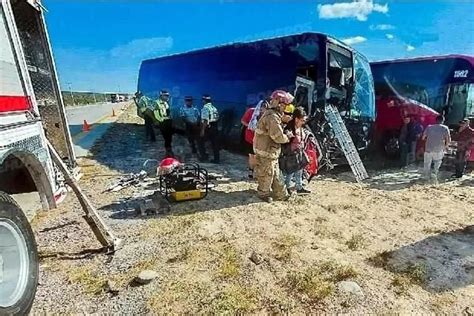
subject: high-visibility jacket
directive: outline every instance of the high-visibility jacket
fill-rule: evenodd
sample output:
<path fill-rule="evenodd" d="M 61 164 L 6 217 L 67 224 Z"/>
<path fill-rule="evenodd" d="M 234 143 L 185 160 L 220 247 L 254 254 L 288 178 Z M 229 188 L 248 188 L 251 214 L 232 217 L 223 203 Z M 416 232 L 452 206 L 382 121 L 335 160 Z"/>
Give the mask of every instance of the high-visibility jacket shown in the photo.
<path fill-rule="evenodd" d="M 209 102 L 204 105 L 202 110 L 201 113 L 201 119 L 202 121 L 206 121 L 209 123 L 213 123 L 218 121 L 219 117 L 218 111 L 217 108 L 211 103 Z"/>
<path fill-rule="evenodd" d="M 141 96 L 138 101 L 137 104 L 137 111 L 139 116 L 143 118 L 144 118 L 145 115 L 150 116 L 153 112 L 155 108 L 155 102 L 149 98 L 145 96 Z"/>
<path fill-rule="evenodd" d="M 169 106 L 167 102 L 160 99 L 161 100 L 159 100 L 155 102 L 156 104 L 154 111 L 154 115 L 156 120 L 160 123 L 170 118 L 169 115 Z"/>

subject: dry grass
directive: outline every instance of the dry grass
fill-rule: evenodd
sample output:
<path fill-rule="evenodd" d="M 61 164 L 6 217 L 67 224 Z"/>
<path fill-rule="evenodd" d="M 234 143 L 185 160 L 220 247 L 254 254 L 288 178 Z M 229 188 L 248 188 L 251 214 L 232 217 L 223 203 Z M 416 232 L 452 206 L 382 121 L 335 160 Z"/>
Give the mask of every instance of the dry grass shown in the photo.
<path fill-rule="evenodd" d="M 449 309 L 456 301 L 455 297 L 452 296 L 452 294 L 443 294 L 435 297 L 434 298 L 431 303 L 431 308 L 434 312 L 438 313 L 442 311 L 449 310 Z"/>
<path fill-rule="evenodd" d="M 427 268 L 425 264 L 417 263 L 416 264 L 412 264 L 407 267 L 403 272 L 412 282 L 412 283 L 420 285 L 424 284 L 426 280 L 427 276 Z"/>
<path fill-rule="evenodd" d="M 79 284 L 85 293 L 91 295 L 91 294 L 96 295 L 101 294 L 104 290 L 105 285 L 106 281 L 105 277 L 101 274 L 94 268 L 90 266 L 70 266 L 67 270 L 63 270 L 66 274 L 69 282 Z"/>
<path fill-rule="evenodd" d="M 34 216 L 30 223 L 33 230 L 37 230 L 39 226 L 40 227 L 43 226 L 48 222 L 53 220 L 59 217 L 64 213 L 66 213 L 62 210 L 58 209 L 53 209 L 47 211 L 41 210 L 37 211 Z"/>
<path fill-rule="evenodd" d="M 386 269 L 389 261 L 392 255 L 392 252 L 390 251 L 382 251 L 382 252 L 368 259 L 369 262 L 376 267 L 382 268 Z"/>
<path fill-rule="evenodd" d="M 443 232 L 443 230 L 438 228 L 435 228 L 425 227 L 423 230 L 424 233 L 431 234 L 438 234 Z"/>
<path fill-rule="evenodd" d="M 230 244 L 226 242 L 219 251 L 219 263 L 218 276 L 222 278 L 233 278 L 237 277 L 241 275 L 241 260 L 239 255 L 235 247 Z"/>
<path fill-rule="evenodd" d="M 258 302 L 259 292 L 254 288 L 250 286 L 246 285 L 233 284 L 228 286 L 221 291 L 212 302 L 209 313 L 211 314 L 218 315 L 229 314 L 236 315 L 246 314 L 251 312 L 256 309 Z"/>
<path fill-rule="evenodd" d="M 359 274 L 352 266 L 344 265 L 339 264 L 333 261 L 326 261 L 319 266 L 320 271 L 324 275 L 326 279 L 334 283 L 345 280 L 357 277 Z"/>
<path fill-rule="evenodd" d="M 362 234 L 353 234 L 351 238 L 346 242 L 347 247 L 351 250 L 355 251 L 360 249 L 365 248 L 367 242 L 366 241 Z"/>
<path fill-rule="evenodd" d="M 195 314 L 201 312 L 204 307 L 208 305 L 212 299 L 210 285 L 202 282 L 190 282 L 181 280 L 179 281 L 171 281 L 163 285 L 160 291 L 151 295 L 147 301 L 147 306 L 151 314 L 158 314 L 162 315 L 169 314 Z"/>
<path fill-rule="evenodd" d="M 124 272 L 118 273 L 111 275 L 110 279 L 117 284 L 118 287 L 124 287 L 131 283 L 134 279 L 141 271 L 146 270 L 154 270 L 157 264 L 158 258 L 156 257 L 145 259 L 137 262 Z"/>
<path fill-rule="evenodd" d="M 204 217 L 200 214 L 189 214 L 191 215 L 175 216 L 170 216 L 163 218 L 159 218 L 151 219 L 148 225 L 140 231 L 140 236 L 145 239 L 155 238 L 158 236 L 166 236 L 181 235 L 185 233 L 190 233 L 195 232 L 196 224 L 200 222 Z"/>
<path fill-rule="evenodd" d="M 403 275 L 398 275 L 393 278 L 391 285 L 394 289 L 395 293 L 400 295 L 402 294 L 406 294 L 412 283 L 411 282 L 409 278 Z"/>
<path fill-rule="evenodd" d="M 419 285 L 423 285 L 426 280 L 427 276 L 427 269 L 425 265 L 419 263 L 417 264 L 412 264 L 407 267 L 398 274 L 400 275 L 395 276 L 391 284 L 395 289 L 396 294 L 406 294 L 410 286 L 414 284 Z"/>
<path fill-rule="evenodd" d="M 286 281 L 287 285 L 291 291 L 296 292 L 301 299 L 307 297 L 312 303 L 316 303 L 321 301 L 332 294 L 334 292 L 335 288 L 334 284 L 330 282 L 323 279 L 318 268 L 308 268 L 301 272 L 296 272 L 290 273 L 287 277 Z"/>
<path fill-rule="evenodd" d="M 275 259 L 285 262 L 289 262 L 292 257 L 293 253 L 293 249 L 297 246 L 301 244 L 301 240 L 296 237 L 296 236 L 288 234 L 282 234 L 274 240 L 272 244 L 274 251 L 274 255 Z"/>
<path fill-rule="evenodd" d="M 354 268 L 336 263 L 332 261 L 328 261 L 318 265 L 307 268 L 302 271 L 297 271 L 289 273 L 286 279 L 286 286 L 292 291 L 297 293 L 300 299 L 308 298 L 313 303 L 321 302 L 323 300 L 334 292 L 336 283 L 345 280 L 357 277 L 358 273 Z"/>

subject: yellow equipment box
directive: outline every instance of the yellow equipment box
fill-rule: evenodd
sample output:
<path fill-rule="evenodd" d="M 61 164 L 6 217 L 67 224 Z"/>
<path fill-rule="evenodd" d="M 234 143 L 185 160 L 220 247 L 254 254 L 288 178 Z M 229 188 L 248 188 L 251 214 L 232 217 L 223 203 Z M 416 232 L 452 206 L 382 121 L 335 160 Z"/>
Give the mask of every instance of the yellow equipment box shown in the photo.
<path fill-rule="evenodd" d="M 190 200 L 201 199 L 202 197 L 202 192 L 199 190 L 189 190 L 185 191 L 171 192 L 171 195 L 175 201 L 183 201 Z"/>

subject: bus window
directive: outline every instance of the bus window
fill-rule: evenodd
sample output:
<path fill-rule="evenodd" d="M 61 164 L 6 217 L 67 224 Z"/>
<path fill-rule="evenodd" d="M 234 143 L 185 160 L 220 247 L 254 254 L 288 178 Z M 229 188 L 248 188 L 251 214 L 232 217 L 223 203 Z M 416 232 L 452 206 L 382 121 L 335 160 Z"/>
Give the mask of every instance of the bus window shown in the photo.
<path fill-rule="evenodd" d="M 452 84 L 449 88 L 449 97 L 445 111 L 446 120 L 447 124 L 452 125 L 456 125 L 462 118 L 470 116 L 474 114 L 473 109 L 473 84 Z"/>
<path fill-rule="evenodd" d="M 352 95 L 353 87 L 353 77 L 352 79 L 353 69 L 352 56 L 350 52 L 346 52 L 341 48 L 337 51 L 328 48 L 328 61 L 327 76 L 329 80 L 329 102 L 336 105 L 340 111 L 348 111 Z"/>
<path fill-rule="evenodd" d="M 363 117 L 373 119 L 375 118 L 375 106 L 374 85 L 369 63 L 362 55 L 356 53 L 354 58 L 355 82 L 354 95 L 351 102 L 351 117 Z"/>
<path fill-rule="evenodd" d="M 468 88 L 467 89 L 468 97 L 467 95 L 467 100 L 466 115 L 464 116 L 470 117 L 474 117 L 474 84 L 469 84 Z"/>

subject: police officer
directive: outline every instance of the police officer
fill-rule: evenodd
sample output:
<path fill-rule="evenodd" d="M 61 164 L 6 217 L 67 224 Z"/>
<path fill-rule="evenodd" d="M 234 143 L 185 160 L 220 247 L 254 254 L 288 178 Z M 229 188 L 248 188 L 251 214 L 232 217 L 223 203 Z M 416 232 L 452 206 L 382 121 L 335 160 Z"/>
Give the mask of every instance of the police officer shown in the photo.
<path fill-rule="evenodd" d="M 209 141 L 213 150 L 214 158 L 211 162 L 214 163 L 220 163 L 219 147 L 218 140 L 219 136 L 218 127 L 218 111 L 215 106 L 211 102 L 211 97 L 208 95 L 204 95 L 202 99 L 203 101 L 203 107 L 201 113 L 201 126 L 199 147 L 200 155 L 200 159 L 205 162 L 208 158 L 205 147 L 206 141 Z"/>
<path fill-rule="evenodd" d="M 199 128 L 200 118 L 200 113 L 198 109 L 193 105 L 193 100 L 192 96 L 185 96 L 185 102 L 184 106 L 180 110 L 180 116 L 185 124 L 186 135 L 192 150 L 192 153 L 195 154 L 197 153 L 196 146 L 196 140 L 198 137 L 200 132 Z"/>
<path fill-rule="evenodd" d="M 135 95 L 135 100 L 137 107 L 137 112 L 138 116 L 144 119 L 145 123 L 145 134 L 146 140 L 150 140 L 152 142 L 156 142 L 156 138 L 154 130 L 154 113 L 155 105 L 153 101 L 149 98 L 145 96 L 139 91 Z"/>
<path fill-rule="evenodd" d="M 156 103 L 156 106 L 154 112 L 154 116 L 157 121 L 162 135 L 164 139 L 165 144 L 166 156 L 173 156 L 172 145 L 172 141 L 173 129 L 172 122 L 170 114 L 170 110 L 168 102 L 169 100 L 169 93 L 165 90 L 161 90 L 159 99 Z"/>

